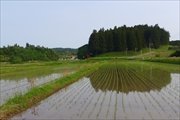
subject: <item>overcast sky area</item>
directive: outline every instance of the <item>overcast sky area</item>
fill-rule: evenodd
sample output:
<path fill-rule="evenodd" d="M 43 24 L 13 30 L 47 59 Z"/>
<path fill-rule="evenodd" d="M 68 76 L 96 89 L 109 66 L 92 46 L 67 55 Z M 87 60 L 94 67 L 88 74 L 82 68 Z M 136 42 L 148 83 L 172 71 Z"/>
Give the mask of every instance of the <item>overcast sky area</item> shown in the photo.
<path fill-rule="evenodd" d="M 20 1 L 1 1 L 1 42 L 0 47 L 17 44 L 24 47 L 28 43 L 36 46 L 38 45 L 50 48 L 60 47 L 67 48 L 77 48 L 83 45 L 88 43 L 89 37 L 93 30 L 94 29 L 98 30 L 104 26 L 104 30 L 112 28 L 115 26 L 119 27 L 125 25 L 128 27 L 141 24 L 142 25 L 147 24 L 148 26 L 158 24 L 162 28 L 170 32 L 170 40 L 180 40 L 180 23 L 179 25 L 180 18 L 179 14 L 180 8 L 180 0 L 175 1 L 112 1 L 66 1 L 28 1 L 24 2 Z"/>

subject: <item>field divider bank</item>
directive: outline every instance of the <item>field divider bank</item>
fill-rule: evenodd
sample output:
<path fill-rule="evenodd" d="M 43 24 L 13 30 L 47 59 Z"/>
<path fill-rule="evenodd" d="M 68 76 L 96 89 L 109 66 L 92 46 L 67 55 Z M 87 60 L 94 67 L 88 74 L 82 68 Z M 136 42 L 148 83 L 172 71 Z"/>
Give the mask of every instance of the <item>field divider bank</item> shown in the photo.
<path fill-rule="evenodd" d="M 68 75 L 60 79 L 48 84 L 41 86 L 37 87 L 33 87 L 30 91 L 23 95 L 17 95 L 13 98 L 10 99 L 4 104 L 0 107 L 0 119 L 7 119 L 23 111 L 44 99 L 58 91 L 63 88 L 75 82 L 81 78 L 82 77 L 93 72 L 93 71 L 98 69 L 102 64 L 95 62 L 97 63 L 92 63 L 86 64 L 86 66 L 75 73 L 70 75 Z"/>

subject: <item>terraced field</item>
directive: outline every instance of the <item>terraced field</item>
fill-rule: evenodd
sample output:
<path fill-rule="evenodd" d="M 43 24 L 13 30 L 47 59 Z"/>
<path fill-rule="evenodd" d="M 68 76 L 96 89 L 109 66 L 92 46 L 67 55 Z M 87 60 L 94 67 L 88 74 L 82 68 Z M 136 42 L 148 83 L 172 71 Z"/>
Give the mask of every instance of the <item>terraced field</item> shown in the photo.
<path fill-rule="evenodd" d="M 86 76 L 75 83 L 71 85 L 66 88 L 61 90 L 48 98 L 42 101 L 38 104 L 11 119 L 43 119 L 180 119 L 180 83 L 179 79 L 180 77 L 180 73 L 176 72 L 169 72 L 169 70 L 160 68 L 149 64 L 147 65 L 143 63 L 139 64 L 123 63 L 119 62 L 115 63 L 109 63 L 105 64 L 99 69 L 88 76 Z"/>
<path fill-rule="evenodd" d="M 19 75 L 17 79 L 15 79 L 15 75 L 7 76 L 2 76 L 1 74 L 0 85 L 0 106 L 4 103 L 9 99 L 14 97 L 14 96 L 22 94 L 22 95 L 26 93 L 32 88 L 37 86 L 41 86 L 47 84 L 56 80 L 62 77 L 67 75 L 68 74 L 73 74 L 74 72 L 74 71 L 67 68 L 65 69 L 60 69 L 62 70 L 57 69 L 56 71 L 54 70 L 48 70 L 48 71 L 45 75 L 39 74 L 38 73 L 40 71 L 34 71 L 39 75 L 31 77 L 28 77 L 26 76 L 32 73 L 28 73 L 21 75 Z M 45 71 L 44 69 L 43 73 Z"/>

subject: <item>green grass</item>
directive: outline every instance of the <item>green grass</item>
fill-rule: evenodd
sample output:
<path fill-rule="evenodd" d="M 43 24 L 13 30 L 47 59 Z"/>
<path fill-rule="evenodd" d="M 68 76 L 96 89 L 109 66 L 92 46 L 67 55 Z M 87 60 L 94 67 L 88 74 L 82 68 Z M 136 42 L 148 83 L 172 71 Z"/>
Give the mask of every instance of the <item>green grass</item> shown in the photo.
<path fill-rule="evenodd" d="M 56 63 L 32 63 L 16 64 L 5 64 L 0 67 L 1 71 L 0 76 L 1 74 L 1 79 L 8 80 L 18 80 L 25 77 L 28 78 L 43 76 L 45 76 L 49 74 L 56 73 L 64 72 L 64 70 L 73 71 L 78 71 L 79 67 L 77 67 L 81 64 L 75 63 L 71 63 L 67 64 L 61 63 L 57 61 Z M 51 65 L 49 64 L 53 64 L 53 65 Z M 56 65 L 54 65 L 54 64 L 58 64 Z"/>
<path fill-rule="evenodd" d="M 11 64 L 7 62 L 0 62 L 1 67 L 0 68 L 0 72 L 1 76 L 3 74 L 15 73 L 17 72 L 28 71 L 39 70 L 37 69 L 41 70 L 55 68 L 61 67 L 74 66 L 78 66 L 84 64 L 94 62 L 92 61 L 83 60 L 75 61 L 67 61 L 63 60 L 65 61 L 51 61 L 47 62 L 41 61 L 28 62 L 20 64 Z"/>
<path fill-rule="evenodd" d="M 122 51 L 124 52 L 110 52 L 98 55 L 97 57 L 126 57 L 126 55 L 128 56 L 127 57 L 139 55 L 141 54 L 141 51 L 127 51 L 127 54 L 126 53 L 126 51 Z M 149 49 L 148 48 L 144 48 L 142 51 L 142 54 L 149 52 Z"/>
<path fill-rule="evenodd" d="M 133 56 L 137 56 L 141 55 L 141 50 L 137 51 L 127 51 L 127 54 L 126 53 L 126 51 L 120 52 L 110 52 L 98 55 L 97 57 L 126 57 L 126 55 L 128 56 L 127 57 Z M 163 45 L 165 46 L 161 46 L 157 49 L 151 48 L 151 52 L 154 54 L 163 53 L 164 52 L 169 55 L 171 53 L 175 51 L 173 50 L 168 50 L 169 47 L 171 47 L 171 45 Z M 148 57 L 149 55 L 149 48 L 146 48 L 142 49 L 142 54 L 144 55 L 145 54 L 146 56 L 146 53 Z"/>
<path fill-rule="evenodd" d="M 150 48 L 146 48 L 141 51 L 127 51 L 127 53 L 126 55 L 126 51 L 120 52 L 112 52 L 106 53 L 96 56 L 98 57 L 89 58 L 92 60 L 99 60 L 97 61 L 106 60 L 113 60 L 111 59 L 125 60 L 130 58 L 134 58 L 139 60 L 143 60 L 142 59 L 146 61 L 158 62 L 167 63 L 176 64 L 180 64 L 179 58 L 178 57 L 176 58 L 169 57 L 169 55 L 173 53 L 176 50 L 168 50 L 169 47 L 171 47 L 171 45 L 163 45 L 165 46 L 161 46 L 157 49 L 151 48 L 151 53 L 149 49 Z"/>
<path fill-rule="evenodd" d="M 178 57 L 175 58 L 171 57 L 173 58 L 170 57 L 168 58 L 154 58 L 143 60 L 146 61 L 154 62 L 163 63 L 167 63 L 180 65 L 180 58 Z"/>

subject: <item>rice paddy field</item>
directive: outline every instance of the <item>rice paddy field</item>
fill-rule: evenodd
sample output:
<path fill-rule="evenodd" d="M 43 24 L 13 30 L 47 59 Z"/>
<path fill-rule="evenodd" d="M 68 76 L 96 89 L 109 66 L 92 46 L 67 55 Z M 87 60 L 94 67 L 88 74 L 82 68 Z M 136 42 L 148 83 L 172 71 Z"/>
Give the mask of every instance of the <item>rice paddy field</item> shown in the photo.
<path fill-rule="evenodd" d="M 61 67 L 63 68 L 49 69 L 43 69 L 43 73 L 42 70 L 37 70 L 33 71 L 37 74 L 32 74 L 32 70 L 30 73 L 28 72 L 25 74 L 21 74 L 17 75 L 17 74 L 6 75 L 2 75 L 1 77 L 0 84 L 0 95 L 1 93 L 0 100 L 0 106 L 4 103 L 9 99 L 21 94 L 22 95 L 26 93 L 31 89 L 34 87 L 36 87 L 44 85 L 54 81 L 63 77 L 69 74 L 73 74 L 75 72 L 73 68 L 72 70 L 72 67 Z M 32 75 L 28 76 L 26 76 L 30 74 Z"/>
<path fill-rule="evenodd" d="M 90 74 L 83 77 L 76 82 L 64 88 L 23 112 L 9 119 L 12 120 L 21 119 L 25 120 L 32 119 L 98 119 L 149 119 L 175 119 L 180 120 L 180 76 L 179 65 L 169 64 L 153 63 L 149 62 L 129 61 L 117 61 L 109 61 L 102 63 L 103 65 L 98 69 L 94 71 Z"/>

